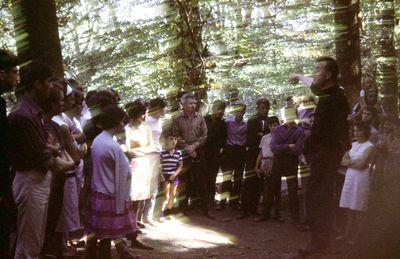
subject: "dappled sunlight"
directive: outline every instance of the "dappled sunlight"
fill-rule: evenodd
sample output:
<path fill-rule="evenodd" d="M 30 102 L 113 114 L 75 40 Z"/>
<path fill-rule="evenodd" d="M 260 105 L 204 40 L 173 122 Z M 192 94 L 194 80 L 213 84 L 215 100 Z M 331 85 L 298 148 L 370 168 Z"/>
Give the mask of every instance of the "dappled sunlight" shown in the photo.
<path fill-rule="evenodd" d="M 220 246 L 234 245 L 237 241 L 237 237 L 209 228 L 198 226 L 189 218 L 181 214 L 179 214 L 162 223 L 158 222 L 154 222 L 155 226 L 150 226 L 146 228 L 147 232 L 144 238 L 151 240 L 157 240 L 157 242 L 164 243 L 162 250 L 170 252 L 186 252 L 192 249 L 197 249 L 212 248 Z"/>

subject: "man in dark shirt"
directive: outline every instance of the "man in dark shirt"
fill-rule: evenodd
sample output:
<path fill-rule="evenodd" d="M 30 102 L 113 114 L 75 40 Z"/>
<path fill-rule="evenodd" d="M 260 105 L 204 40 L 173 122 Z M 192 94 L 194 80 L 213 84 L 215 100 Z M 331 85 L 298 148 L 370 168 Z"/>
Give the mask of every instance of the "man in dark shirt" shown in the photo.
<path fill-rule="evenodd" d="M 6 100 L 0 97 L 0 227 L 1 231 L 0 240 L 0 258 L 7 258 L 9 255 L 9 242 L 11 227 L 7 220 L 7 214 L 10 215 L 12 208 L 12 196 L 11 189 L 12 183 L 10 169 L 8 124 L 6 106 Z M 19 75 L 17 67 L 18 63 L 17 57 L 13 54 L 4 50 L 0 50 L 0 95 L 11 91 L 17 84 L 19 80 Z"/>
<path fill-rule="evenodd" d="M 205 144 L 205 158 L 207 165 L 208 172 L 207 191 L 209 198 L 209 203 L 213 206 L 215 198 L 216 183 L 216 179 L 219 169 L 221 165 L 221 156 L 223 149 L 226 144 L 226 139 L 227 131 L 226 124 L 223 118 L 226 106 L 226 103 L 220 100 L 216 100 L 213 104 L 212 109 L 212 113 L 204 117 L 207 127 L 208 132 L 207 137 Z"/>
<path fill-rule="evenodd" d="M 10 143 L 11 165 L 16 171 L 13 183 L 13 196 L 18 209 L 18 217 L 17 221 L 18 235 L 16 246 L 15 258 L 38 258 L 43 242 L 46 219 L 47 208 L 50 190 L 50 186 L 51 172 L 56 173 L 63 172 L 74 168 L 67 164 L 58 157 L 54 157 L 47 146 L 48 136 L 44 123 L 43 116 L 43 109 L 46 105 L 48 94 L 49 85 L 48 81 L 52 74 L 50 68 L 44 64 L 33 61 L 21 68 L 21 82 L 19 86 L 19 100 L 15 109 L 9 114 Z"/>
<path fill-rule="evenodd" d="M 309 254 L 323 251 L 328 248 L 329 244 L 333 220 L 333 215 L 334 201 L 333 197 L 334 191 L 334 178 L 340 164 L 343 154 L 350 147 L 349 134 L 348 136 L 349 126 L 347 120 L 349 109 L 347 100 L 342 90 L 337 84 L 337 80 L 339 72 L 338 66 L 335 59 L 328 57 L 322 57 L 317 59 L 311 89 L 314 94 L 318 96 L 318 101 L 314 117 L 314 121 L 311 131 L 311 135 L 307 138 L 304 149 L 304 153 L 311 159 L 310 163 L 311 175 L 308 181 L 306 195 L 306 209 L 311 232 L 311 240 L 309 244 L 299 252 L 303 256 Z"/>
<path fill-rule="evenodd" d="M 270 103 L 266 98 L 262 98 L 256 101 L 257 107 L 257 114 L 250 118 L 247 123 L 247 143 L 246 162 L 244 180 L 241 194 L 242 210 L 237 218 L 240 219 L 244 218 L 250 213 L 256 213 L 258 203 L 262 189 L 262 180 L 257 177 L 254 169 L 258 155 L 260 150 L 259 145 L 262 137 L 269 133 L 268 124 L 268 115 L 270 108 Z"/>

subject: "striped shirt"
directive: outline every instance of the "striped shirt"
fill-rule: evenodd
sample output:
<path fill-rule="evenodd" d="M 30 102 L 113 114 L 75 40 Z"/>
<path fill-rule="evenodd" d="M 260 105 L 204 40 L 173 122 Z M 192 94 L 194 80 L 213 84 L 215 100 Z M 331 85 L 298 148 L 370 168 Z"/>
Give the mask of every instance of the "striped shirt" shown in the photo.
<path fill-rule="evenodd" d="M 177 150 L 175 149 L 172 154 L 171 154 L 169 150 L 165 150 L 161 151 L 160 155 L 161 159 L 162 173 L 165 174 L 173 174 L 178 169 L 179 165 L 180 162 L 184 160 L 182 158 L 182 154 L 181 150 Z"/>

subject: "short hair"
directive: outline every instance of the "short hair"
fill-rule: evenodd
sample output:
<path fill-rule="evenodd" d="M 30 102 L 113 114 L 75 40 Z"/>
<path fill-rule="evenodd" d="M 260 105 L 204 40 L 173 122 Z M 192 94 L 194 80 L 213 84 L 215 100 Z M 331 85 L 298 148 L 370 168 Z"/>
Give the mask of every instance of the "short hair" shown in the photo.
<path fill-rule="evenodd" d="M 126 109 L 130 119 L 134 120 L 135 119 L 145 114 L 147 110 L 147 106 L 145 102 L 143 100 L 139 99 L 138 99 L 133 102 L 128 104 L 128 108 Z"/>
<path fill-rule="evenodd" d="M 269 118 L 268 117 L 267 124 L 269 126 L 270 126 L 274 123 L 276 123 L 280 124 L 279 118 L 277 116 L 273 116 Z"/>
<path fill-rule="evenodd" d="M 60 87 L 51 87 L 50 89 L 49 87 L 48 97 L 46 103 L 46 107 L 43 109 L 46 111 L 51 111 L 52 107 L 51 106 L 52 104 L 58 102 L 59 100 L 64 98 L 64 92 L 62 88 Z"/>
<path fill-rule="evenodd" d="M 336 81 L 338 80 L 339 72 L 339 67 L 336 60 L 334 58 L 327 56 L 323 56 L 316 59 L 316 62 L 326 62 L 326 69 L 332 74 L 332 78 L 335 82 Z"/>
<path fill-rule="evenodd" d="M 362 109 L 370 112 L 375 116 L 378 114 L 378 110 L 373 106 L 372 105 L 368 105 L 366 106 Z"/>
<path fill-rule="evenodd" d="M 78 80 L 71 78 L 66 80 L 70 86 L 71 86 L 75 89 L 79 91 L 83 91 L 83 88 L 81 84 Z"/>
<path fill-rule="evenodd" d="M 181 100 L 180 100 L 182 104 L 186 102 L 187 99 L 194 99 L 196 100 L 195 94 L 194 96 L 192 93 L 185 93 L 181 98 Z"/>
<path fill-rule="evenodd" d="M 166 107 L 167 105 L 167 104 L 164 98 L 160 97 L 156 97 L 158 98 L 151 99 L 149 103 L 149 109 L 152 111 L 154 111 L 162 109 Z"/>
<path fill-rule="evenodd" d="M 43 83 L 46 80 L 52 77 L 53 73 L 50 67 L 47 65 L 43 63 L 37 61 L 33 61 L 23 66 L 20 69 L 20 85 L 19 89 L 21 92 L 28 91 L 32 90 L 34 84 L 38 81 Z"/>
<path fill-rule="evenodd" d="M 101 109 L 101 113 L 99 116 L 99 121 L 101 126 L 103 130 L 107 130 L 112 128 L 116 126 L 121 122 L 123 122 L 126 116 L 127 116 L 125 112 L 115 104 L 111 104 L 106 106 Z"/>
<path fill-rule="evenodd" d="M 364 133 L 366 138 L 368 139 L 369 138 L 371 134 L 371 130 L 369 125 L 367 123 L 360 121 L 358 121 L 353 124 L 353 130 L 356 127 Z"/>
<path fill-rule="evenodd" d="M 0 70 L 10 70 L 17 66 L 19 62 L 18 59 L 18 57 L 11 52 L 7 50 L 3 49 L 0 49 Z"/>
<path fill-rule="evenodd" d="M 90 101 L 90 97 L 91 98 L 98 92 L 95 90 L 90 90 L 92 91 L 88 91 L 85 98 L 85 101 L 88 106 L 91 106 L 89 105 Z"/>
<path fill-rule="evenodd" d="M 268 100 L 265 98 L 260 98 L 262 99 L 258 99 L 256 102 L 256 105 L 257 107 L 261 105 L 262 104 L 263 104 L 268 107 L 268 109 L 270 108 L 270 104 L 269 100 Z"/>
<path fill-rule="evenodd" d="M 216 100 L 213 102 L 212 109 L 213 111 L 220 110 L 225 110 L 226 108 L 226 102 L 225 102 L 221 100 Z"/>
<path fill-rule="evenodd" d="M 113 95 L 110 91 L 104 90 L 100 90 L 96 92 L 89 98 L 87 98 L 87 104 L 90 109 L 90 107 L 101 106 L 105 106 L 111 104 L 116 104 L 116 101 Z"/>
<path fill-rule="evenodd" d="M 76 106 L 77 104 L 81 105 L 84 99 L 84 95 L 83 95 L 82 91 L 79 90 L 75 88 L 73 91 L 75 102 Z"/>

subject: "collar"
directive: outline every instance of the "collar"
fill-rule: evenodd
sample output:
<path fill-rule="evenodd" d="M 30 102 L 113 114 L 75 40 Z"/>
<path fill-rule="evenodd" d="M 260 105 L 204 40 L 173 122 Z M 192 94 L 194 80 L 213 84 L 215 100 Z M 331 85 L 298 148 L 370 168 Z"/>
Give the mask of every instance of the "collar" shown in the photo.
<path fill-rule="evenodd" d="M 20 102 L 21 106 L 26 106 L 33 114 L 37 115 L 41 115 L 43 112 L 42 108 L 28 96 L 26 95 L 24 95 L 20 97 Z"/>
<path fill-rule="evenodd" d="M 182 110 L 181 116 L 185 118 L 189 118 Z M 197 117 L 199 114 L 198 112 L 195 112 L 193 118 Z"/>

